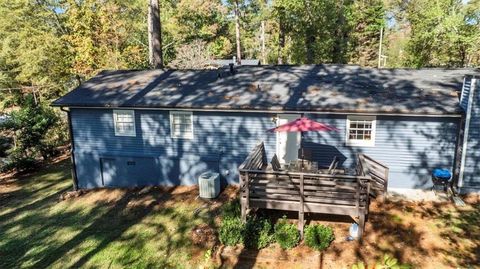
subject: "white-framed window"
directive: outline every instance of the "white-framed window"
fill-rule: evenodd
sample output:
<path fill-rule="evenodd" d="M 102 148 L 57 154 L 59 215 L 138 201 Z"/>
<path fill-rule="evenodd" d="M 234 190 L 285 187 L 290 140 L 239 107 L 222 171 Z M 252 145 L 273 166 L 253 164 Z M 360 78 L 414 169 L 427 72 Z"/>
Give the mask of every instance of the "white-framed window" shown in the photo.
<path fill-rule="evenodd" d="M 115 134 L 117 136 L 132 136 L 132 137 L 136 136 L 135 119 L 135 115 L 133 110 L 114 110 L 113 113 L 114 124 Z"/>
<path fill-rule="evenodd" d="M 346 137 L 346 144 L 353 146 L 374 146 L 375 144 L 376 120 L 376 116 L 347 116 Z"/>
<path fill-rule="evenodd" d="M 170 121 L 171 137 L 176 138 L 181 138 L 192 139 L 193 137 L 193 116 L 192 112 L 184 111 L 170 111 Z"/>

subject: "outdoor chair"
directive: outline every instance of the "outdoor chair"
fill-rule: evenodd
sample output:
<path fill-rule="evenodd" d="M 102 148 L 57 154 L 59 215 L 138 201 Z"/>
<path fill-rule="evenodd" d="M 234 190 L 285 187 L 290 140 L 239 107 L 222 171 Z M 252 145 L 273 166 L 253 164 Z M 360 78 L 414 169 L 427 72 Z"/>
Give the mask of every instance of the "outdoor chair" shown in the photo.
<path fill-rule="evenodd" d="M 339 161 L 338 157 L 336 156 L 335 156 L 332 161 L 332 162 L 329 167 L 328 170 L 328 174 L 334 174 L 335 171 L 338 165 Z"/>
<path fill-rule="evenodd" d="M 276 154 L 274 154 L 271 161 L 272 169 L 275 171 L 279 171 L 283 170 L 281 165 Z"/>

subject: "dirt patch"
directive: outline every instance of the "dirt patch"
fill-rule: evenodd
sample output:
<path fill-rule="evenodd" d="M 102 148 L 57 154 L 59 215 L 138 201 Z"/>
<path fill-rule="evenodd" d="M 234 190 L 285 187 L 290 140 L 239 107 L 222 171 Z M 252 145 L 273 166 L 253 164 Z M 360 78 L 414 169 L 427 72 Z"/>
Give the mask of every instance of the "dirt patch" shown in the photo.
<path fill-rule="evenodd" d="M 207 224 L 199 224 L 193 228 L 190 234 L 190 238 L 193 244 L 204 248 L 209 249 L 213 248 L 217 242 L 216 232 L 214 228 L 213 228 Z"/>

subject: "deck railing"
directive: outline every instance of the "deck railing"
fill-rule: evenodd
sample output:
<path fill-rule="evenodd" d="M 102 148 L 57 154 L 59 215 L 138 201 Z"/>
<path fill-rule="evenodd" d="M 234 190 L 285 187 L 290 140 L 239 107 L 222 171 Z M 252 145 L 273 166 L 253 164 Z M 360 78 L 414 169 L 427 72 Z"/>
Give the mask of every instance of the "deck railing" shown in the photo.
<path fill-rule="evenodd" d="M 299 229 L 303 237 L 304 213 L 309 212 L 351 216 L 358 219 L 358 223 L 360 227 L 360 238 L 363 232 L 369 205 L 370 189 L 373 184 L 372 174 L 377 171 L 377 167 L 371 164 L 373 160 L 364 156 L 357 168 L 362 170 L 356 175 L 315 173 L 299 171 L 275 171 L 269 168 L 264 145 L 260 142 L 239 167 L 240 183 L 240 195 L 242 210 L 242 220 L 246 220 L 247 211 L 251 208 L 262 208 L 293 211 L 298 211 L 299 221 Z"/>
<path fill-rule="evenodd" d="M 384 164 L 375 160 L 367 155 L 363 154 L 358 155 L 357 167 L 356 169 L 357 175 L 368 176 L 370 177 L 369 180 L 371 184 L 371 195 L 376 197 L 381 195 L 383 200 L 385 197 L 387 192 L 389 173 L 389 168 Z"/>

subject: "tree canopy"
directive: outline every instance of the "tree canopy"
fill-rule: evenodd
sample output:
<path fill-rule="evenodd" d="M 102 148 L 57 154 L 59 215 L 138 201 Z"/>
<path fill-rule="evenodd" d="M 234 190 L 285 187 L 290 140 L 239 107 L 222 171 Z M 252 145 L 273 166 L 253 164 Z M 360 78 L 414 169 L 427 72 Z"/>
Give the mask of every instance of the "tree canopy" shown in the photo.
<path fill-rule="evenodd" d="M 256 58 L 264 60 L 264 64 L 344 63 L 375 67 L 377 63 L 381 29 L 385 28 L 384 49 L 383 55 L 387 56 L 386 66 L 401 67 L 445 66 L 452 67 L 478 66 L 480 59 L 480 1 L 444 0 L 321 0 L 243 0 L 233 1 L 211 0 L 160 0 L 165 65 L 181 62 L 186 47 L 193 46 L 201 57 L 222 58 L 232 58 L 236 51 L 234 16 L 234 5 L 238 2 L 242 58 Z M 148 67 L 147 0 L 0 0 L 0 82 L 2 107 L 16 102 L 14 91 L 28 91 L 34 89 L 41 97 L 53 98 L 104 69 L 140 69 Z"/>

